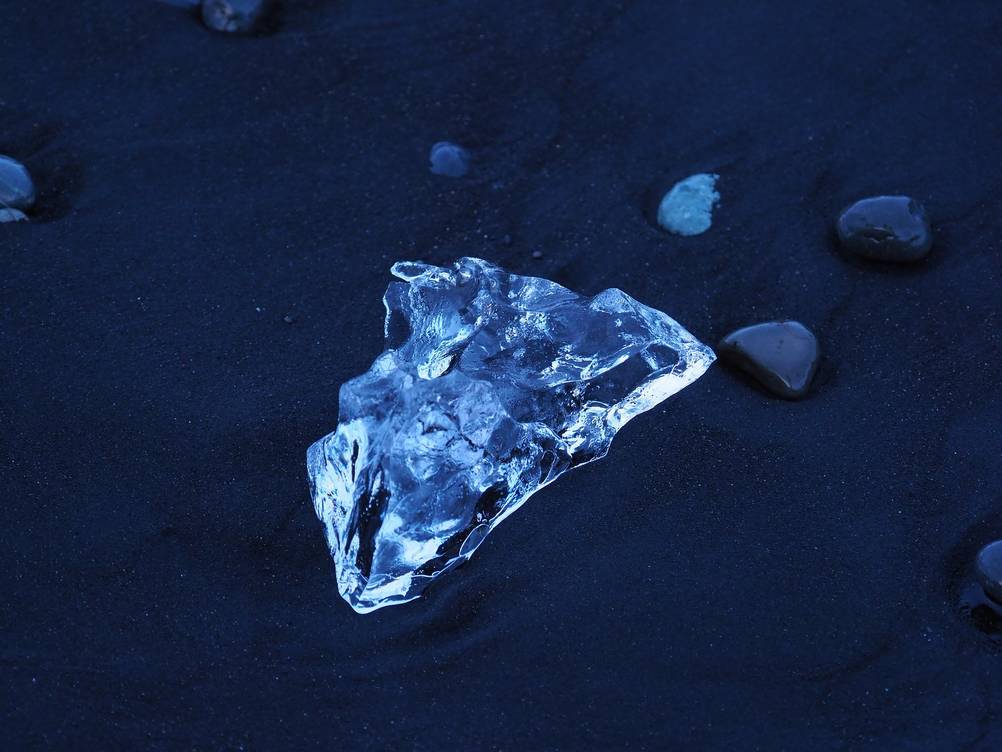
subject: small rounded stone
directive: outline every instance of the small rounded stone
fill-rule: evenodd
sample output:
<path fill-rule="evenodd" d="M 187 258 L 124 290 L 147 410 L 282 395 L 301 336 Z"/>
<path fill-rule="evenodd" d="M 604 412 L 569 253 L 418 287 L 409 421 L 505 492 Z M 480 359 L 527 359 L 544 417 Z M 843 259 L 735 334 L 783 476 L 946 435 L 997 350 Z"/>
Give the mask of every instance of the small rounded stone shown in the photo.
<path fill-rule="evenodd" d="M 0 207 L 27 211 L 34 205 L 36 198 L 36 188 L 28 171 L 20 162 L 0 154 Z"/>
<path fill-rule="evenodd" d="M 704 233 L 711 227 L 713 209 L 720 199 L 720 194 L 714 189 L 719 176 L 715 174 L 696 174 L 676 183 L 661 200 L 657 213 L 658 225 L 671 233 L 683 236 L 692 236 Z"/>
<path fill-rule="evenodd" d="M 264 16 L 268 0 L 202 0 L 202 15 L 203 23 L 209 28 L 219 32 L 240 34 L 254 32 Z"/>
<path fill-rule="evenodd" d="M 27 221 L 28 219 L 26 215 L 20 210 L 6 207 L 0 207 L 0 223 L 17 222 Z"/>
<path fill-rule="evenodd" d="M 840 243 L 846 251 L 867 259 L 903 263 L 918 261 L 928 254 L 932 245 L 932 231 L 924 206 L 908 196 L 879 196 L 858 201 L 843 211 L 838 219 L 836 227 Z"/>
<path fill-rule="evenodd" d="M 431 170 L 433 174 L 451 177 L 461 177 L 466 175 L 469 169 L 470 156 L 468 151 L 461 147 L 450 142 L 438 142 L 432 146 L 430 153 Z"/>
<path fill-rule="evenodd" d="M 981 586 L 990 599 L 1002 604 L 1002 539 L 989 544 L 982 549 L 977 556 L 975 564 L 975 572 Z"/>
<path fill-rule="evenodd" d="M 748 373 L 775 395 L 788 399 L 800 399 L 806 395 L 817 368 L 820 352 L 816 337 L 805 327 L 797 321 L 778 321 L 759 324 L 739 329 L 727 335 L 719 344 L 717 353 L 723 359 Z"/>

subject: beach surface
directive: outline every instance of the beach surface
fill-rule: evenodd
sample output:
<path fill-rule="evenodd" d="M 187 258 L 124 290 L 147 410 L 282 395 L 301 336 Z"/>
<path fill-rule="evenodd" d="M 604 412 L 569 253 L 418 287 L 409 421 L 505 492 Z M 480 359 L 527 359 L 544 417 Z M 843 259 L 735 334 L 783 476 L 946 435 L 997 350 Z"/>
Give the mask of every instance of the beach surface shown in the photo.
<path fill-rule="evenodd" d="M 1002 649 L 958 605 L 977 549 L 1002 535 L 1002 96 L 1002 6 L 994 2 L 450 2 L 284 2 L 263 35 L 238 37 L 208 31 L 195 16 L 165 3 L 37 0 L 4 9 L 0 50 L 0 152 L 24 162 L 39 188 L 29 222 L 0 224 L 0 409 L 2 724 L 8 749 L 145 749 L 1002 750 Z M 438 580 L 419 601 L 359 616 L 342 600 L 306 482 L 305 448 L 336 427 L 338 386 L 368 368 L 382 348 L 382 297 L 393 261 L 415 259 L 442 265 L 470 255 L 592 295 L 611 286 L 669 314 L 711 347 L 738 326 L 795 318 L 816 334 L 823 358 L 807 399 L 784 402 L 718 362 L 694 385 L 622 429 L 605 459 L 573 471 L 536 495 L 491 535 L 468 564 Z M 908 194 L 926 206 L 936 240 L 926 260 L 893 267 L 839 253 L 833 227 L 840 210 L 863 196 Z M 656 207 L 667 188 L 697 172 L 719 175 L 711 229 L 694 237 L 671 236 L 656 226 Z M 432 174 L 428 150 L 445 140 L 469 151 L 465 177 Z"/>

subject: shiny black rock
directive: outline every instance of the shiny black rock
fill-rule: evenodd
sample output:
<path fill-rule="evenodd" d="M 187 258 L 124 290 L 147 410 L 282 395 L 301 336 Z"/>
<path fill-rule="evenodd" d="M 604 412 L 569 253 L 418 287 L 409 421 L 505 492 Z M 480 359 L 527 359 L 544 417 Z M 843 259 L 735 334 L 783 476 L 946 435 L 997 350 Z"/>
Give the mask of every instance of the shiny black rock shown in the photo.
<path fill-rule="evenodd" d="M 838 219 L 836 228 L 840 243 L 847 252 L 869 259 L 893 262 L 913 262 L 921 259 L 929 253 L 932 245 L 932 233 L 930 224 L 924 208 L 920 203 L 906 196 L 879 196 L 858 201 L 845 210 Z"/>
<path fill-rule="evenodd" d="M 0 154 L 0 207 L 26 211 L 32 207 L 36 198 L 36 189 L 31 177 L 26 168 L 20 162 Z"/>
<path fill-rule="evenodd" d="M 975 569 L 978 580 L 987 595 L 998 603 L 1002 603 L 1002 539 L 985 546 L 978 554 L 975 565 Z"/>
<path fill-rule="evenodd" d="M 267 10 L 268 0 L 202 0 L 202 16 L 203 22 L 208 28 L 225 33 L 246 34 L 257 30 L 263 19 Z"/>
<path fill-rule="evenodd" d="M 759 324 L 739 329 L 726 336 L 718 346 L 717 354 L 725 361 L 747 372 L 773 394 L 788 399 L 800 399 L 806 395 L 817 368 L 820 355 L 817 339 L 806 327 L 795 321 L 779 321 Z"/>

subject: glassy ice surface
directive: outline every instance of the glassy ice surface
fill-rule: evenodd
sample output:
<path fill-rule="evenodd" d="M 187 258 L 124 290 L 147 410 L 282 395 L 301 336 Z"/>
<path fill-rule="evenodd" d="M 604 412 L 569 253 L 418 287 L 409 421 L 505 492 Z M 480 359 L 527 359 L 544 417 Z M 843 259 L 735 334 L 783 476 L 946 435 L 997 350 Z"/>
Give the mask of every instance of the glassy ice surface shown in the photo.
<path fill-rule="evenodd" d="M 338 429 L 309 447 L 307 462 L 314 504 L 336 564 L 339 591 L 356 611 L 364 612 L 416 598 L 430 581 L 470 557 L 489 532 L 537 491 L 567 470 L 605 455 L 616 432 L 633 417 L 650 409 L 698 378 L 713 362 L 715 354 L 666 314 L 641 304 L 618 289 L 608 289 L 589 299 L 548 280 L 511 274 L 483 260 L 463 257 L 448 269 L 410 261 L 394 264 L 391 272 L 402 281 L 390 283 L 384 296 L 386 349 L 368 371 L 340 387 Z"/>

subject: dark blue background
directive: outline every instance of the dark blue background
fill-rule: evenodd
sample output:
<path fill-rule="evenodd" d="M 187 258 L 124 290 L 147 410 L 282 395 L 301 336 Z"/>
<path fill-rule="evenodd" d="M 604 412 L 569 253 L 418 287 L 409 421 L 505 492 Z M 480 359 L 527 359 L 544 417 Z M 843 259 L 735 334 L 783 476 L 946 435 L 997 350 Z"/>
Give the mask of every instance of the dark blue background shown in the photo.
<path fill-rule="evenodd" d="M 0 152 L 22 159 L 37 177 L 41 196 L 33 223 L 0 226 L 0 429 L 3 734 L 10 748 L 384 749 L 995 750 L 1002 748 L 1000 649 L 958 611 L 957 594 L 973 551 L 1002 533 L 1002 405 L 1001 362 L 1002 6 L 993 0 L 849 2 L 286 2 L 274 34 L 248 39 L 211 34 L 183 11 L 155 2 L 6 2 L 0 23 Z M 336 425 L 338 384 L 365 369 L 381 348 L 381 297 L 392 261 L 416 258 L 443 263 L 471 254 L 590 293 L 613 286 L 669 313 L 710 344 L 736 326 L 785 315 L 812 327 L 826 353 L 812 396 L 801 404 L 774 400 L 719 365 L 673 401 L 625 427 L 607 459 L 575 471 L 536 496 L 489 539 L 471 563 L 440 581 L 421 601 L 359 617 L 341 599 L 305 482 L 305 447 Z M 864 195 L 901 192 L 925 202 L 937 242 L 927 263 L 903 269 L 847 261 L 834 252 L 832 222 L 842 206 Z M 649 224 L 650 201 L 674 181 L 698 171 L 718 171 L 723 199 L 710 232 L 690 240 L 663 235 Z M 429 174 L 427 149 L 441 138 L 473 150 L 473 174 L 457 181 Z"/>

